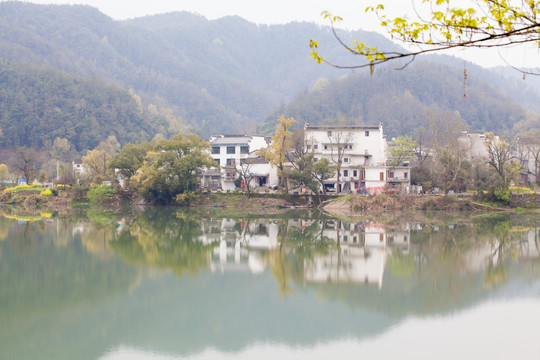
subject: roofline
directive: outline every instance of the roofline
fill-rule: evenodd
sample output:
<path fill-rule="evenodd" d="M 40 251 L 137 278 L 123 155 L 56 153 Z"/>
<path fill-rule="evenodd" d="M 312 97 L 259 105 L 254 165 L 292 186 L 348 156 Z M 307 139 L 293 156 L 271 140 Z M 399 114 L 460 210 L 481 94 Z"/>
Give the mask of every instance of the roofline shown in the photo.
<path fill-rule="evenodd" d="M 305 126 L 305 130 L 327 130 L 342 129 L 363 130 L 368 129 L 372 129 L 379 130 L 380 128 L 379 126 L 371 125 L 336 125 L 338 126 L 332 125 L 314 125 L 314 126 L 306 124 Z"/>

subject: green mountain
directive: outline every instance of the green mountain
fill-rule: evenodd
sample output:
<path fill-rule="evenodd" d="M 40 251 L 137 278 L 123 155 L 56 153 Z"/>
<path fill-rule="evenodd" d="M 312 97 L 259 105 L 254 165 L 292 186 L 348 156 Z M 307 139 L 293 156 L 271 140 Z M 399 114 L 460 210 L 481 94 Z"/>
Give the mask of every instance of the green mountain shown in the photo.
<path fill-rule="evenodd" d="M 300 94 L 289 104 L 278 108 L 271 114 L 260 128 L 264 132 L 273 128 L 276 116 L 283 113 L 296 119 L 298 126 L 307 123 L 314 125 L 334 122 L 336 118 L 341 118 L 346 122 L 353 122 L 367 124 L 383 123 L 386 135 L 397 136 L 405 134 L 414 135 L 414 130 L 421 126 L 429 114 L 451 113 L 458 112 L 470 129 L 482 131 L 494 131 L 507 134 L 512 133 L 518 124 L 533 119 L 538 126 L 539 116 L 514 103 L 502 90 L 496 90 L 478 76 L 468 73 L 465 79 L 464 69 L 432 62 L 418 60 L 399 72 L 389 68 L 376 70 L 373 75 L 365 74 L 355 74 L 331 81 L 320 81 L 314 90 Z"/>
<path fill-rule="evenodd" d="M 149 140 L 159 132 L 166 134 L 170 125 L 163 116 L 155 116 L 143 110 L 136 96 L 123 88 L 95 78 L 84 79 L 54 69 L 24 64 L 15 64 L 0 60 L 0 127 L 2 134 L 0 141 L 0 148 L 11 148 L 23 146 L 30 146 L 36 148 L 46 148 L 51 145 L 56 137 L 65 138 L 75 145 L 77 150 L 93 149 L 102 140 L 113 134 L 122 143 Z"/>
<path fill-rule="evenodd" d="M 372 78 L 367 71 L 356 71 L 351 77 L 341 78 L 352 73 L 316 63 L 310 58 L 309 39 L 318 39 L 321 53 L 331 61 L 342 64 L 357 64 L 359 59 L 344 50 L 332 35 L 330 28 L 306 23 L 292 23 L 284 25 L 256 25 L 238 17 L 227 17 L 211 21 L 197 15 L 178 12 L 123 21 L 116 21 L 88 6 L 70 5 L 38 5 L 20 2 L 0 2 L 0 57 L 2 69 L 10 68 L 9 81 L 0 82 L 0 127 L 4 134 L 0 147 L 29 146 L 46 147 L 55 136 L 68 137 L 80 151 L 90 148 L 109 135 L 116 135 L 121 143 L 148 139 L 159 133 L 165 136 L 190 128 L 204 137 L 217 133 L 252 132 L 267 119 L 285 110 L 312 124 L 342 113 L 368 123 L 383 122 L 394 134 L 409 133 L 417 126 L 418 114 L 428 107 L 459 111 L 474 129 L 510 129 L 516 123 L 525 121 L 525 111 L 504 95 L 503 79 L 492 72 L 471 68 L 467 99 L 463 99 L 463 62 L 445 58 L 434 65 L 417 61 L 402 71 L 394 71 L 395 63 L 380 67 Z M 345 42 L 356 39 L 390 50 L 398 47 L 376 33 L 338 31 Z M 537 93 L 527 91 L 527 85 L 506 92 L 526 106 L 540 104 Z M 79 115 L 74 103 L 82 99 L 95 107 Z M 346 83 L 361 78 L 358 88 L 340 91 L 337 84 Z M 486 81 L 473 90 L 477 72 Z M 311 107 L 293 112 L 303 102 Z M 31 78 L 39 79 L 39 92 Z M 274 128 L 269 121 L 264 127 L 270 131 Z M 309 94 L 314 87 L 320 90 Z"/>

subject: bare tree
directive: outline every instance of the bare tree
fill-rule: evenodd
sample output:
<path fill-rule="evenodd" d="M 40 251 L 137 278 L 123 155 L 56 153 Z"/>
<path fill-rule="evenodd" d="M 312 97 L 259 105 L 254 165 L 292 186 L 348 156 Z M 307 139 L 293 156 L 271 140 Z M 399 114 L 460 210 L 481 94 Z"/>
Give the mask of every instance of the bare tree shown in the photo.
<path fill-rule="evenodd" d="M 431 141 L 430 146 L 435 156 L 437 170 L 433 173 L 437 174 L 438 181 L 442 187 L 443 192 L 445 193 L 456 185 L 459 176 L 463 168 L 466 158 L 467 148 L 458 139 L 461 132 L 465 125 L 460 115 L 457 113 L 452 114 L 448 113 L 428 113 L 427 124 L 430 130 L 431 136 Z"/>
<path fill-rule="evenodd" d="M 235 166 L 235 172 L 239 175 L 240 179 L 244 182 L 248 195 L 249 196 L 251 196 L 251 185 L 250 183 L 252 179 L 252 172 L 251 167 L 252 163 L 249 160 L 251 159 L 242 159 L 244 160 L 240 160 L 240 164 Z"/>
<path fill-rule="evenodd" d="M 12 156 L 11 161 L 12 166 L 19 172 L 29 185 L 37 173 L 37 165 L 40 160 L 40 154 L 35 150 L 31 148 L 26 147 L 22 147 L 17 149 L 16 153 Z"/>
<path fill-rule="evenodd" d="M 336 165 L 336 192 L 340 192 L 340 181 L 341 169 L 343 162 L 344 156 L 350 145 L 350 143 L 353 137 L 353 133 L 345 126 L 340 127 L 336 127 L 331 130 L 329 128 L 327 135 L 331 154 L 331 158 L 332 162 Z"/>
<path fill-rule="evenodd" d="M 486 160 L 487 164 L 491 166 L 497 173 L 503 185 L 507 185 L 510 169 L 510 164 L 511 150 L 510 145 L 507 141 L 496 136 L 492 133 L 487 133 L 486 136 L 487 140 L 485 144 L 488 152 L 488 156 Z"/>

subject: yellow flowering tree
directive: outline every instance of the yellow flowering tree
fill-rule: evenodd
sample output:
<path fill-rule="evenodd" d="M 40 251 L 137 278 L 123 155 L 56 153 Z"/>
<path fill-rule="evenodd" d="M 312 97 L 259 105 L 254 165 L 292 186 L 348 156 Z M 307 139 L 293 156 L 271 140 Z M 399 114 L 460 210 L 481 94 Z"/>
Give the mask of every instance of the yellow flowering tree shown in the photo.
<path fill-rule="evenodd" d="M 334 16 L 327 12 L 323 12 L 323 17 L 329 20 L 335 37 L 346 50 L 365 59 L 357 65 L 348 66 L 332 63 L 318 53 L 318 41 L 310 40 L 313 58 L 318 62 L 324 62 L 339 68 L 358 68 L 369 67 L 372 72 L 375 65 L 393 60 L 404 59 L 414 60 L 417 55 L 454 48 L 484 48 L 503 47 L 515 44 L 531 43 L 540 45 L 540 1 L 528 0 L 474 0 L 467 2 L 455 0 L 413 0 L 416 15 L 412 18 L 404 17 L 391 18 L 387 16 L 383 5 L 366 7 L 366 12 L 374 12 L 380 20 L 380 24 L 393 39 L 412 45 L 412 50 L 408 52 L 386 51 L 368 45 L 361 41 L 354 41 L 349 44 L 345 43 L 334 29 L 334 24 L 342 20 L 339 16 Z"/>

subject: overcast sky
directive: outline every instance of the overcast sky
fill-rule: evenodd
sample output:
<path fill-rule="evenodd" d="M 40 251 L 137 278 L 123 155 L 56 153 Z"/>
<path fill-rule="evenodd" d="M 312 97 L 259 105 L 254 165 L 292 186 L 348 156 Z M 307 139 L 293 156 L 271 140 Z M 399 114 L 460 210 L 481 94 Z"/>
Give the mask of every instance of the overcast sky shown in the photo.
<path fill-rule="evenodd" d="M 95 7 L 112 18 L 120 20 L 175 11 L 186 11 L 202 15 L 209 19 L 214 19 L 229 15 L 238 15 L 249 21 L 261 24 L 282 24 L 294 21 L 304 21 L 328 24 L 321 16 L 321 11 L 326 10 L 333 14 L 341 16 L 344 20 L 339 26 L 351 30 L 359 29 L 379 32 L 385 35 L 384 29 L 379 26 L 379 21 L 373 13 L 365 13 L 365 8 L 380 3 L 386 3 L 385 10 L 391 18 L 412 13 L 411 0 L 226 0 L 154 0 L 148 1 L 126 0 L 33 0 L 29 2 L 44 4 L 85 4 Z M 529 48 L 529 50 L 519 47 L 501 50 L 457 50 L 447 54 L 462 57 L 486 67 L 500 65 L 505 65 L 505 60 L 515 66 L 539 67 L 540 63 L 540 53 L 537 47 Z"/>

